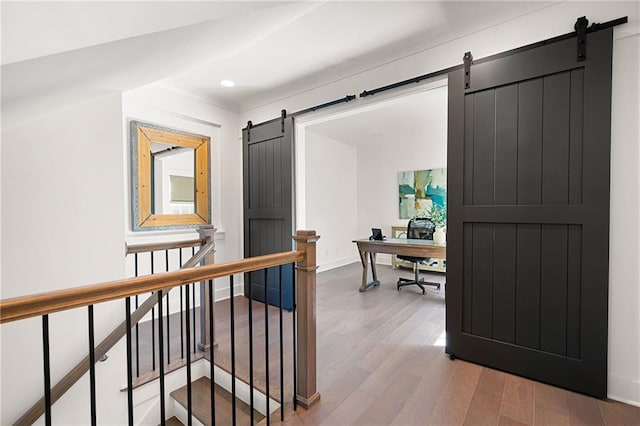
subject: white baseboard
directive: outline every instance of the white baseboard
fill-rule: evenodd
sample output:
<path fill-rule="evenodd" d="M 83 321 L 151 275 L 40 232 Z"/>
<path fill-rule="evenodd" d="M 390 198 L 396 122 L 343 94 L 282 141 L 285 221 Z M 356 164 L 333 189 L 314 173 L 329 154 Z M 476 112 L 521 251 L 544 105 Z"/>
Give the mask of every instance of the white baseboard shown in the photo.
<path fill-rule="evenodd" d="M 360 261 L 358 257 L 350 256 L 351 257 L 346 257 L 325 262 L 319 263 L 318 268 L 318 272 L 327 271 L 333 269 L 353 263 Z"/>
<path fill-rule="evenodd" d="M 230 297 L 230 291 L 228 286 L 225 288 L 215 290 L 215 300 L 217 301 L 227 299 Z M 241 282 L 234 282 L 234 296 L 244 295 L 244 284 Z"/>
<path fill-rule="evenodd" d="M 348 265 L 354 263 L 361 261 L 357 256 L 352 256 L 319 263 L 318 272 L 328 271 L 329 270 Z M 391 260 L 391 255 L 385 254 L 378 254 L 376 260 L 376 264 L 388 265 L 388 266 L 392 265 Z"/>
<path fill-rule="evenodd" d="M 614 400 L 639 407 L 640 407 L 640 379 L 625 376 L 621 376 L 613 374 L 608 374 L 608 398 Z"/>

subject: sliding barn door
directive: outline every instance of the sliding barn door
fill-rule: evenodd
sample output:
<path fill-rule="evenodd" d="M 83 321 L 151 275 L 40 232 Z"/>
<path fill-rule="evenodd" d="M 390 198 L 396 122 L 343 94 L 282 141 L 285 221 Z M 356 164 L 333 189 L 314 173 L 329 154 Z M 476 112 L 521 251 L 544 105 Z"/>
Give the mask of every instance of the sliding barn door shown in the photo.
<path fill-rule="evenodd" d="M 294 229 L 293 220 L 293 117 L 274 120 L 243 130 L 244 254 L 244 258 L 292 250 Z M 264 302 L 268 295 L 268 304 L 280 306 L 280 286 L 283 291 L 283 308 L 291 310 L 293 306 L 292 291 L 293 269 L 291 265 L 283 266 L 281 283 L 279 268 L 268 269 L 267 276 L 261 271 L 245 274 L 245 295 L 249 296 L 251 290 L 254 299 Z"/>
<path fill-rule="evenodd" d="M 576 37 L 485 59 L 471 64 L 467 83 L 463 69 L 449 74 L 448 197 L 447 352 L 457 357 L 598 397 L 606 397 L 609 228 L 609 194 L 612 28 L 587 34 L 586 60 L 578 61 Z"/>

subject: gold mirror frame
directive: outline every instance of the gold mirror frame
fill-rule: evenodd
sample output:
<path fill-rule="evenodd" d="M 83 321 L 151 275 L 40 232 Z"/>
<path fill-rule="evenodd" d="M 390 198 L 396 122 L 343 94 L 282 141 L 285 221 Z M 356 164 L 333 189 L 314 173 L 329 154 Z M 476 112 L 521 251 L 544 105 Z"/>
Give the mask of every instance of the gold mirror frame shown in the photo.
<path fill-rule="evenodd" d="M 209 194 L 209 148 L 210 138 L 205 136 L 191 134 L 146 123 L 131 121 L 130 129 L 132 164 L 132 195 L 133 227 L 134 231 L 183 228 L 191 228 L 204 224 L 210 223 Z M 195 214 L 153 214 L 152 209 L 152 184 L 151 145 L 152 141 L 194 149 L 195 162 L 194 166 Z"/>

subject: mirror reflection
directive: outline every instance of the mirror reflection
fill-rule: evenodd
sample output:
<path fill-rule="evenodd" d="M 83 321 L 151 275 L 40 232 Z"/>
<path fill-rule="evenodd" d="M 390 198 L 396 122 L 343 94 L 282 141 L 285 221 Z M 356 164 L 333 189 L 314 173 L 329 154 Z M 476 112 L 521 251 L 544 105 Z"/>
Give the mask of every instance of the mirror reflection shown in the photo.
<path fill-rule="evenodd" d="M 195 214 L 195 183 L 194 179 L 195 159 L 195 150 L 191 148 L 151 141 L 152 181 L 153 194 L 151 210 L 155 214 Z"/>

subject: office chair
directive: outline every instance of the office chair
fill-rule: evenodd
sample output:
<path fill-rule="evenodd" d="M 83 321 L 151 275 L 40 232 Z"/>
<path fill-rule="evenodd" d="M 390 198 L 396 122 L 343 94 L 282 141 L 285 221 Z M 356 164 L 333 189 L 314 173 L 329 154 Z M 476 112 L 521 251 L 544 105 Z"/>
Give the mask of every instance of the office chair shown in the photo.
<path fill-rule="evenodd" d="M 414 279 L 399 278 L 397 282 L 397 290 L 399 291 L 402 286 L 412 285 L 416 285 L 420 287 L 424 295 L 425 293 L 425 285 L 435 286 L 440 291 L 440 284 L 438 283 L 427 282 L 423 279 L 419 277 L 419 264 L 429 260 L 429 258 L 398 255 L 397 258 L 414 263 Z M 433 233 L 435 229 L 435 225 L 427 218 L 414 218 L 409 221 L 407 229 L 407 238 L 416 239 L 433 239 Z"/>

